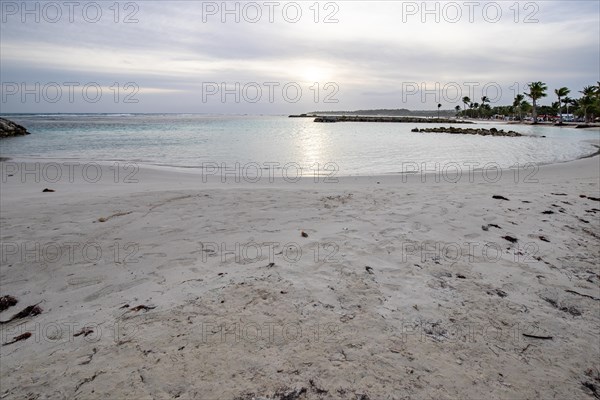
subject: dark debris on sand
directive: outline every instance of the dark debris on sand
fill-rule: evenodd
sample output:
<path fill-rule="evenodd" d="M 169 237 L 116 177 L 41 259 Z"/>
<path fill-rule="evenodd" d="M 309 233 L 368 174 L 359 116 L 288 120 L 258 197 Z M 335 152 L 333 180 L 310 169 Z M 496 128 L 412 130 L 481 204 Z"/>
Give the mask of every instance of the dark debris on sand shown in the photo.
<path fill-rule="evenodd" d="M 14 337 L 13 336 L 13 340 L 2 344 L 5 345 L 9 345 L 15 343 L 19 341 L 25 340 L 31 337 L 32 335 L 32 333 L 30 332 L 26 332 L 22 334 Z"/>
<path fill-rule="evenodd" d="M 512 243 L 514 243 L 518 241 L 518 239 L 514 237 L 507 235 L 503 236 L 502 237 L 502 238 Z"/>
<path fill-rule="evenodd" d="M 9 295 L 5 295 L 5 296 L 0 297 L 0 311 L 3 311 L 17 304 L 18 300 L 14 297 Z"/>
<path fill-rule="evenodd" d="M 600 399 L 600 371 L 596 368 L 590 368 L 585 371 L 585 377 L 581 383 L 584 387 L 590 391 L 592 395 L 598 399 Z"/>
<path fill-rule="evenodd" d="M 490 227 L 493 227 L 498 229 L 502 229 L 499 225 L 495 224 L 488 224 L 486 225 L 482 225 L 482 230 L 487 231 L 488 231 Z"/>
<path fill-rule="evenodd" d="M 14 320 L 21 319 L 25 318 L 29 316 L 35 316 L 41 314 L 42 310 L 37 304 L 36 305 L 32 305 L 27 307 L 18 313 L 14 315 L 8 320 L 4 321 L 0 321 L 0 324 L 5 324 L 10 322 Z"/>
<path fill-rule="evenodd" d="M 302 400 L 310 398 L 309 394 L 316 394 L 320 398 L 329 398 L 327 397 L 322 397 L 327 395 L 330 392 L 319 385 L 312 379 L 310 379 L 308 387 L 301 386 L 303 387 L 293 389 L 287 388 L 280 388 L 272 395 L 258 395 L 252 392 L 247 392 L 235 397 L 234 400 Z M 343 398 L 351 400 L 371 400 L 367 394 L 361 393 L 351 392 L 345 389 L 341 388 L 336 390 Z"/>

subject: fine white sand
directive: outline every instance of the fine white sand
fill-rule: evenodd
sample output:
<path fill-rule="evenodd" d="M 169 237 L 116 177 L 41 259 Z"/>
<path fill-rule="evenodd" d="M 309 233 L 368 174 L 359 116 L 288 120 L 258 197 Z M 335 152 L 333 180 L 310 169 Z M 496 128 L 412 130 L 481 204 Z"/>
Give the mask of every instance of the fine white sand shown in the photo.
<path fill-rule="evenodd" d="M 600 391 L 599 353 L 600 311 L 600 201 L 591 199 L 600 197 L 600 157 L 566 163 L 504 171 L 496 182 L 496 171 L 468 173 L 466 167 L 457 180 L 450 169 L 446 174 L 344 178 L 327 183 L 306 175 L 296 184 L 278 177 L 271 183 L 266 176 L 254 184 L 229 174 L 224 184 L 216 175 L 205 180 L 198 172 L 142 168 L 126 181 L 126 165 L 104 166 L 97 182 L 92 167 L 83 180 L 81 166 L 74 168 L 71 183 L 65 163 L 2 162 L 0 295 L 13 295 L 20 303 L 0 313 L 2 322 L 27 306 L 39 303 L 43 313 L 0 325 L 2 344 L 28 331 L 32 337 L 0 347 L 0 398 L 33 399 L 55 398 L 318 399 L 476 399 L 593 398 L 593 390 Z M 74 337 L 86 326 L 94 332 Z M 63 170 L 56 183 L 53 168 Z"/>

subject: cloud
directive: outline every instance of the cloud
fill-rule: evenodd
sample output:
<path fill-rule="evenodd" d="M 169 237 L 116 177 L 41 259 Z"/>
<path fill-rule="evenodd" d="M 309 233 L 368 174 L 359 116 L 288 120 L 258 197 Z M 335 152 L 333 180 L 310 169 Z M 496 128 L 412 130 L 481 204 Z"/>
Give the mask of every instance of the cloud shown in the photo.
<path fill-rule="evenodd" d="M 290 22 L 297 7 L 283 1 L 271 10 L 262 3 L 226 2 L 227 14 L 222 2 L 179 1 L 166 4 L 159 2 L 119 3 L 118 15 L 112 3 L 101 3 L 102 17 L 96 22 L 90 22 L 90 16 L 83 13 L 85 2 L 73 13 L 71 22 L 65 8 L 61 20 L 50 23 L 43 11 L 48 2 L 40 2 L 41 21 L 37 24 L 31 17 L 23 24 L 19 9 L 15 14 L 4 12 L 0 35 L 2 81 L 9 82 L 91 81 L 110 86 L 110 81 L 135 82 L 141 87 L 152 88 L 152 95 L 164 98 L 174 110 L 186 111 L 190 100 L 181 94 L 197 92 L 205 82 L 232 83 L 297 82 L 308 87 L 313 79 L 322 86 L 331 81 L 339 85 L 340 104 L 368 109 L 373 104 L 394 107 L 405 83 L 415 82 L 429 85 L 472 82 L 501 84 L 507 97 L 511 84 L 540 80 L 547 82 L 550 87 L 568 86 L 574 89 L 597 81 L 600 67 L 598 52 L 600 32 L 598 21 L 599 6 L 597 2 L 540 2 L 518 3 L 484 1 L 471 11 L 461 2 L 414 2 L 332 2 L 300 3 L 301 16 L 296 23 Z M 301 104 L 264 104 L 260 111 L 297 109 Z M 12 111 L 26 108 L 30 111 L 44 104 L 3 104 Z M 243 109 L 243 103 L 214 105 L 223 111 Z M 426 108 L 436 106 L 418 101 L 400 106 Z M 160 112 L 154 100 L 146 111 Z M 250 21 L 258 18 L 255 10 L 260 10 L 261 18 L 255 23 Z M 249 111 L 256 110 L 256 105 L 246 104 Z M 328 18 L 338 23 L 323 23 Z"/>

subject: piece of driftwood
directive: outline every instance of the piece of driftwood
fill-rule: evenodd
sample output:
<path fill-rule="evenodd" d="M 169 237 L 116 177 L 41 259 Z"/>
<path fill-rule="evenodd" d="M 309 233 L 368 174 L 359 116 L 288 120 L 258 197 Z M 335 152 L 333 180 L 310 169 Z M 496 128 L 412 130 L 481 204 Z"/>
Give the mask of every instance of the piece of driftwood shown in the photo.
<path fill-rule="evenodd" d="M 526 337 L 538 339 L 547 340 L 551 340 L 554 338 L 551 336 L 544 336 L 534 335 L 523 333 L 522 335 Z"/>

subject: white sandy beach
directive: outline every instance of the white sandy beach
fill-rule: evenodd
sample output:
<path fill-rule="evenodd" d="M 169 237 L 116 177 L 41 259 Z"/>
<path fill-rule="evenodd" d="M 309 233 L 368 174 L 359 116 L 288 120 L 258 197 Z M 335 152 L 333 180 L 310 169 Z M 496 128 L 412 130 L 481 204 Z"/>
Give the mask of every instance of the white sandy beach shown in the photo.
<path fill-rule="evenodd" d="M 0 325 L 2 344 L 28 331 L 32 337 L 0 347 L 0 399 L 78 398 L 285 399 L 477 399 L 592 398 L 600 396 L 600 156 L 561 164 L 504 171 L 496 183 L 494 170 L 486 178 L 477 170 L 471 177 L 465 168 L 460 179 L 427 175 L 424 184 L 421 175 L 344 178 L 328 183 L 307 176 L 295 184 L 280 178 L 252 183 L 228 175 L 226 184 L 213 175 L 205 182 L 197 172 L 141 168 L 133 178 L 139 183 L 124 183 L 128 171 L 121 169 L 115 184 L 114 168 L 105 165 L 98 183 L 86 182 L 76 167 L 72 183 L 66 177 L 50 183 L 52 165 L 2 161 L 0 295 L 16 296 L 18 304 L 0 313 L 3 322 L 27 306 L 39 303 L 43 313 Z M 22 174 L 40 168 L 40 176 Z M 76 336 L 85 326 L 93 332 Z"/>

